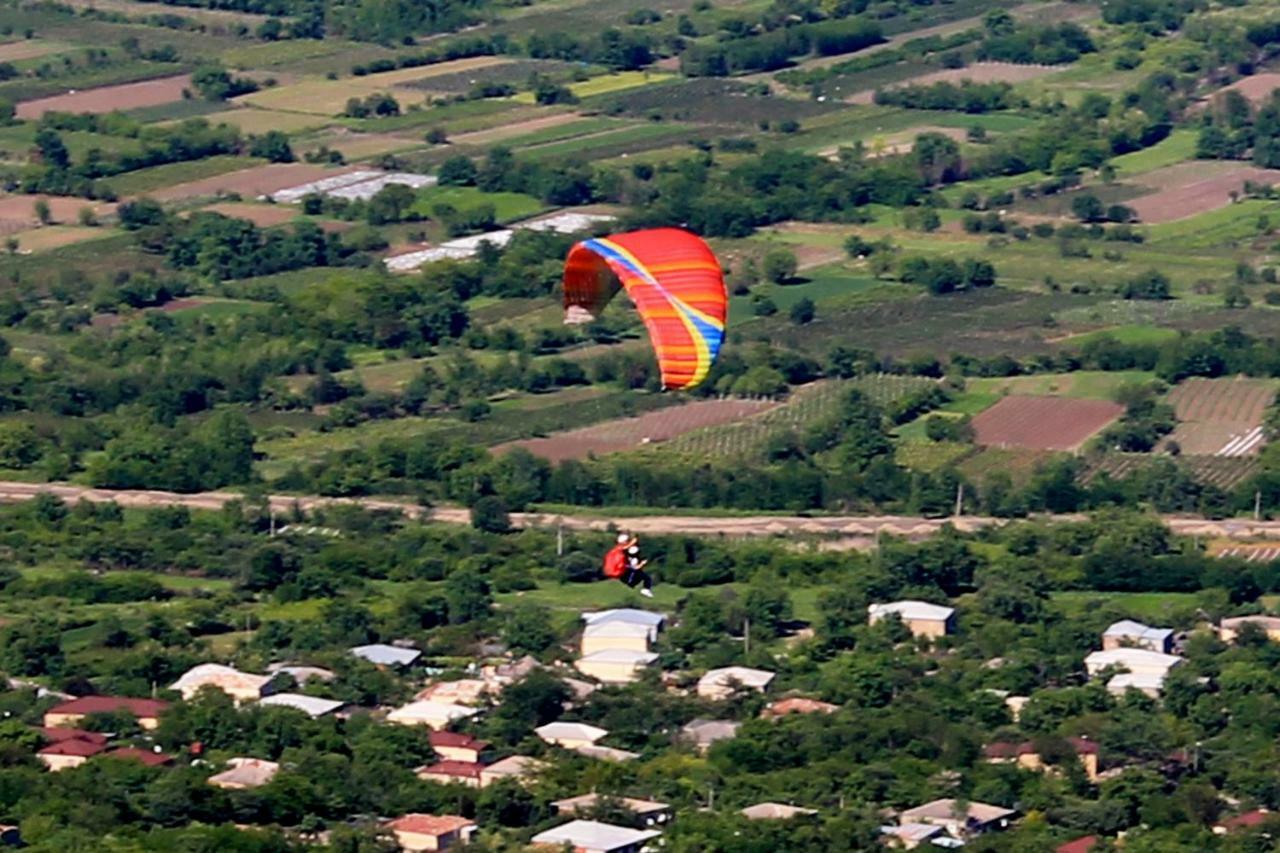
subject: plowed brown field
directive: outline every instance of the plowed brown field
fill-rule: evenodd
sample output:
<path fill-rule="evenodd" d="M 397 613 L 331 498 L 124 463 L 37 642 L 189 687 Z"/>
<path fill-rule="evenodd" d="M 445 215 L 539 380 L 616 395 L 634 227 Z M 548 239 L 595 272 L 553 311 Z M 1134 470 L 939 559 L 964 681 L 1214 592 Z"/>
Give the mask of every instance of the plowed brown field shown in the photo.
<path fill-rule="evenodd" d="M 1123 413 L 1124 407 L 1111 401 L 1047 396 L 1007 396 L 972 419 L 976 443 L 988 446 L 1054 450 L 1072 450 L 1103 429 Z"/>

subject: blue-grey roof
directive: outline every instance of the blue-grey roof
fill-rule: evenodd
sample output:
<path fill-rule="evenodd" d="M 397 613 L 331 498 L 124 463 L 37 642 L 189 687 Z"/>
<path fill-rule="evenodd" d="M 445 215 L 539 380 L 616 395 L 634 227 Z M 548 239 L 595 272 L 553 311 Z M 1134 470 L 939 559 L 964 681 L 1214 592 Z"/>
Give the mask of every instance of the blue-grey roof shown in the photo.
<path fill-rule="evenodd" d="M 406 666 L 411 664 L 421 656 L 421 650 L 404 648 L 385 644 L 372 644 L 350 648 L 349 653 L 379 666 Z"/>

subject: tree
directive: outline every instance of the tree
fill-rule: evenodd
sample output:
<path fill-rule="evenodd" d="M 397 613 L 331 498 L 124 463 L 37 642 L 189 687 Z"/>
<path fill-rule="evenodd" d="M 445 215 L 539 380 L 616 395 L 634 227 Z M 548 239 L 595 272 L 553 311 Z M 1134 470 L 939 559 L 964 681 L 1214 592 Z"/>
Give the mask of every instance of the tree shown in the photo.
<path fill-rule="evenodd" d="M 273 163 L 291 163 L 296 159 L 286 134 L 280 131 L 272 130 L 260 136 L 252 137 L 250 148 L 251 156 L 264 158 Z"/>
<path fill-rule="evenodd" d="M 512 529 L 506 503 L 501 497 L 490 495 L 478 499 L 471 508 L 471 523 L 474 528 L 481 531 L 495 533 L 505 533 Z"/>
<path fill-rule="evenodd" d="M 439 184 L 446 186 L 470 186 L 476 183 L 478 171 L 474 162 L 469 158 L 462 155 L 456 155 L 444 161 L 437 173 Z"/>
<path fill-rule="evenodd" d="M 811 322 L 815 319 L 816 309 L 814 302 L 807 297 L 805 297 L 796 302 L 789 311 L 791 322 L 797 325 L 805 325 Z"/>
<path fill-rule="evenodd" d="M 1098 197 L 1090 193 L 1082 193 L 1075 196 L 1072 200 L 1071 207 L 1073 215 L 1083 222 L 1090 223 L 1102 221 L 1106 218 L 1106 209 Z"/>
<path fill-rule="evenodd" d="M 53 169 L 66 169 L 70 163 L 70 155 L 60 135 L 50 127 L 40 128 L 35 137 L 35 144 L 41 163 Z"/>
<path fill-rule="evenodd" d="M 492 604 L 492 598 L 489 584 L 476 568 L 465 566 L 455 570 L 446 578 L 444 587 L 448 608 L 449 620 L 451 624 L 462 624 L 483 618 L 488 615 Z"/>
<path fill-rule="evenodd" d="M 257 86 L 253 81 L 246 78 L 233 78 L 231 74 L 219 64 L 212 63 L 199 66 L 192 74 L 191 79 L 192 85 L 202 98 L 209 101 L 220 101 L 257 90 Z"/>
<path fill-rule="evenodd" d="M 502 628 L 502 639 L 515 654 L 540 654 L 555 644 L 557 637 L 552 627 L 553 620 L 549 609 L 540 605 L 529 603 L 522 603 L 511 609 L 508 613 Z"/>
<path fill-rule="evenodd" d="M 34 212 L 39 222 L 44 225 L 50 224 L 52 220 L 51 210 L 47 200 L 40 198 L 33 204 Z"/>
<path fill-rule="evenodd" d="M 366 212 L 366 218 L 371 225 L 380 225 L 402 221 L 418 197 L 413 189 L 404 184 L 392 183 L 382 188 L 369 200 Z"/>
<path fill-rule="evenodd" d="M 778 248 L 769 251 L 763 258 L 762 269 L 764 275 L 767 280 L 774 283 L 781 284 L 791 280 L 797 272 L 797 260 L 795 255 L 790 249 Z"/>

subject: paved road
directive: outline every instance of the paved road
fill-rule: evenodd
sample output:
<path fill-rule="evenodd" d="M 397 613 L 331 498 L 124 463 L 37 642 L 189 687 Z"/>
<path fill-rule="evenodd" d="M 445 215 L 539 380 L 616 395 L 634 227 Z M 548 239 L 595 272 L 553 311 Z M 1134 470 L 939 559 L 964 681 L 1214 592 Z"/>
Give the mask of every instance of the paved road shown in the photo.
<path fill-rule="evenodd" d="M 863 547 L 881 533 L 917 538 L 935 534 L 947 523 L 967 533 L 1002 523 L 1000 519 L 982 516 L 963 516 L 952 520 L 904 516 L 736 516 L 730 517 L 674 515 L 664 516 L 620 517 L 514 513 L 511 521 L 517 527 L 563 527 L 569 530 L 605 530 L 612 524 L 642 534 L 682 534 L 700 536 L 748 537 L 790 535 L 823 537 L 838 547 Z M 82 500 L 117 503 L 122 506 L 142 508 L 179 505 L 193 509 L 216 510 L 244 495 L 222 491 L 186 494 L 161 491 L 96 489 L 63 483 L 39 484 L 0 481 L 0 503 L 31 500 L 43 491 L 72 503 Z M 271 495 L 269 505 L 282 514 L 296 505 L 305 511 L 337 504 L 355 504 L 366 508 L 400 511 L 409 516 L 456 524 L 470 523 L 467 509 L 444 507 L 425 509 L 412 504 L 388 500 Z M 1246 519 L 1214 520 L 1182 516 L 1164 516 L 1165 521 L 1174 533 L 1212 538 L 1280 540 L 1280 521 L 1255 521 Z M 1083 521 L 1084 515 L 1056 515 L 1060 521 Z"/>

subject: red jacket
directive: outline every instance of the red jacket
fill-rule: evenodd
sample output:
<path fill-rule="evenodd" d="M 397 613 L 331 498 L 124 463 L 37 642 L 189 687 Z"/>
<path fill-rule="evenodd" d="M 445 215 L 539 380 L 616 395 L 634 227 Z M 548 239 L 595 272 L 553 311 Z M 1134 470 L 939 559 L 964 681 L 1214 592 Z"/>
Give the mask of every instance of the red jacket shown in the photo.
<path fill-rule="evenodd" d="M 619 544 L 609 550 L 604 557 L 603 570 L 604 575 L 609 578 L 621 578 L 625 573 L 627 565 L 626 549 L 627 545 Z"/>

